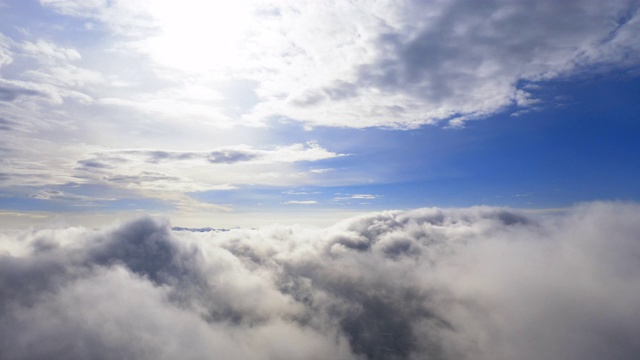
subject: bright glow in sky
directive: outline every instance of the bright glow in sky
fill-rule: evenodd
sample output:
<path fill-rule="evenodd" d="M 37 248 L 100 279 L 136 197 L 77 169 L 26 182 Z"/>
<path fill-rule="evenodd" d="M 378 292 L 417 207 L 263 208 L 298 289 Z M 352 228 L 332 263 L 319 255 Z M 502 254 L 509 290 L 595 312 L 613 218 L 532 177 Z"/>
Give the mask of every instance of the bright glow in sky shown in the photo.
<path fill-rule="evenodd" d="M 253 226 L 273 222 L 328 223 L 353 213 L 384 209 L 435 206 L 502 205 L 534 209 L 561 208 L 592 200 L 639 200 L 640 192 L 633 179 L 640 177 L 637 113 L 640 109 L 640 24 L 637 1 L 441 1 L 159 1 L 3 0 L 0 4 L 0 207 L 3 223 L 19 226 L 40 222 L 92 223 L 143 213 L 169 215 L 178 226 Z"/>
<path fill-rule="evenodd" d="M 159 35 L 148 39 L 149 52 L 153 60 L 160 64 L 190 73 L 198 73 L 225 70 L 232 65 L 239 54 L 240 43 L 249 29 L 248 8 L 242 1 L 226 2 L 205 2 L 194 0 L 185 2 L 177 2 L 159 1 L 151 4 L 150 13 L 158 21 Z"/>

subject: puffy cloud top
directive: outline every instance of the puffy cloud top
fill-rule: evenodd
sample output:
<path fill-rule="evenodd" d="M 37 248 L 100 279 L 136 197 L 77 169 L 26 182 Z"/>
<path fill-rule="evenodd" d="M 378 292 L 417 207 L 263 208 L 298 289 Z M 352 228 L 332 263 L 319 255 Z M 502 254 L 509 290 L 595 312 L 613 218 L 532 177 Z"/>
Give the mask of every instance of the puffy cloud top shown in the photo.
<path fill-rule="evenodd" d="M 0 255 L 0 351 L 5 359 L 80 358 L 175 358 L 270 359 L 293 358 L 318 359 L 634 359 L 640 350 L 637 334 L 640 329 L 640 240 L 640 206 L 633 204 L 591 203 L 556 214 L 533 214 L 498 208 L 438 209 L 382 212 L 349 219 L 326 229 L 281 226 L 213 232 L 172 232 L 167 222 L 145 218 L 99 230 L 72 228 L 34 231 L 2 235 Z"/>

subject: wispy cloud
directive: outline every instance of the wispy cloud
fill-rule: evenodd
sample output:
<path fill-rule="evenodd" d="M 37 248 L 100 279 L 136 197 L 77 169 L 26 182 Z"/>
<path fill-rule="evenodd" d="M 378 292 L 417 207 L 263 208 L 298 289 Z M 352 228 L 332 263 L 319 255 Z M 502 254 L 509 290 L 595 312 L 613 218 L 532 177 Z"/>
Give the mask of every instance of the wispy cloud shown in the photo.
<path fill-rule="evenodd" d="M 235 184 L 262 183 L 281 180 L 269 180 L 269 178 L 280 178 L 286 174 L 273 173 L 280 168 L 299 162 L 310 162 L 340 157 L 345 155 L 326 150 L 314 141 L 304 144 L 297 144 L 273 147 L 269 149 L 258 149 L 247 146 L 239 146 L 220 148 L 204 151 L 126 150 L 113 150 L 94 153 L 92 157 L 77 161 L 78 176 L 84 178 L 94 178 L 109 182 L 120 183 L 152 189 L 156 188 L 161 189 L 179 188 L 188 191 L 202 191 Z M 260 178 L 261 171 L 270 176 Z M 215 169 L 219 169 L 219 173 L 210 173 Z"/>
<path fill-rule="evenodd" d="M 334 201 L 353 200 L 372 200 L 377 199 L 381 197 L 381 195 L 367 194 L 354 194 L 350 195 L 340 194 L 335 194 L 337 195 L 341 195 L 339 196 L 334 197 Z"/>
<path fill-rule="evenodd" d="M 314 205 L 318 203 L 317 201 L 313 200 L 291 200 L 293 201 L 288 201 L 283 204 L 292 205 Z"/>
<path fill-rule="evenodd" d="M 10 49 L 12 44 L 12 40 L 8 37 L 0 33 L 0 68 L 13 62 L 13 58 L 12 53 Z"/>
<path fill-rule="evenodd" d="M 109 168 L 125 163 L 143 163 L 152 164 L 189 162 L 203 164 L 230 164 L 246 162 L 261 163 L 271 163 L 280 162 L 287 163 L 305 161 L 316 161 L 343 156 L 345 155 L 331 152 L 323 148 L 316 142 L 309 142 L 305 144 L 295 144 L 288 146 L 278 146 L 268 150 L 258 149 L 243 145 L 214 149 L 206 151 L 194 151 L 186 152 L 158 150 L 113 150 L 94 154 L 92 158 L 78 161 L 82 167 Z"/>
<path fill-rule="evenodd" d="M 117 199 L 113 198 L 108 198 L 92 196 L 84 195 L 71 194 L 60 190 L 52 189 L 44 189 L 37 192 L 30 194 L 29 197 L 39 200 L 55 200 L 78 201 L 87 201 L 91 202 L 98 201 L 113 201 Z"/>

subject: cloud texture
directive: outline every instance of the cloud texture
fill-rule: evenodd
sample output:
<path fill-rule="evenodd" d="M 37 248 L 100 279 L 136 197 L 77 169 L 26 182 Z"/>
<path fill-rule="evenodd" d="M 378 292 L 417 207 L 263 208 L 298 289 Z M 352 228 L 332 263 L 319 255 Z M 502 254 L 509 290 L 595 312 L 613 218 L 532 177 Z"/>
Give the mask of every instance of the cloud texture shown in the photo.
<path fill-rule="evenodd" d="M 125 107 L 140 121 L 149 115 L 182 120 L 188 118 L 225 127 L 240 124 L 263 124 L 275 119 L 291 119 L 313 125 L 361 128 L 370 127 L 415 128 L 425 124 L 449 123 L 454 126 L 507 109 L 524 110 L 540 102 L 530 85 L 542 81 L 636 69 L 640 63 L 638 4 L 636 0 L 494 1 L 332 1 L 244 1 L 237 4 L 207 4 L 191 0 L 176 5 L 154 0 L 136 2 L 108 1 L 42 0 L 44 11 L 54 12 L 66 20 L 85 21 L 84 34 L 98 38 L 106 33 L 109 40 L 89 47 L 77 42 L 77 49 L 56 44 L 26 30 L 18 37 L 0 33 L 0 65 L 9 85 L 37 91 L 49 104 L 75 103 L 109 108 L 112 116 L 119 114 L 117 107 Z M 106 56 L 123 66 L 115 68 L 94 59 Z M 24 69 L 16 63 L 29 64 Z"/>
<path fill-rule="evenodd" d="M 100 188 L 170 205 L 192 193 L 255 186 L 289 187 L 327 185 L 327 171 L 335 170 L 330 183 L 337 186 L 407 181 L 393 169 L 396 162 L 379 166 L 390 170 L 363 171 L 350 159 L 336 161 L 341 154 L 366 155 L 373 146 L 391 144 L 385 135 L 372 142 L 357 136 L 362 128 L 416 129 L 426 125 L 453 127 L 505 112 L 516 115 L 556 105 L 551 82 L 568 79 L 631 78 L 640 73 L 640 23 L 638 0 L 495 0 L 400 1 L 386 0 L 323 1 L 253 0 L 224 2 L 141 0 L 134 2 L 123 0 L 3 1 L 0 24 L 0 187 L 15 196 L 70 184 Z M 335 140 L 349 130 L 348 141 Z"/>
<path fill-rule="evenodd" d="M 275 226 L 255 230 L 239 229 L 223 232 L 172 232 L 167 222 L 145 218 L 99 230 L 80 228 L 32 231 L 0 235 L 0 349 L 4 359 L 84 358 L 231 359 L 577 359 L 633 359 L 640 351 L 640 238 L 640 205 L 594 202 L 554 215 L 532 215 L 505 209 L 482 207 L 453 210 L 427 209 L 383 212 L 349 219 L 327 229 Z"/>

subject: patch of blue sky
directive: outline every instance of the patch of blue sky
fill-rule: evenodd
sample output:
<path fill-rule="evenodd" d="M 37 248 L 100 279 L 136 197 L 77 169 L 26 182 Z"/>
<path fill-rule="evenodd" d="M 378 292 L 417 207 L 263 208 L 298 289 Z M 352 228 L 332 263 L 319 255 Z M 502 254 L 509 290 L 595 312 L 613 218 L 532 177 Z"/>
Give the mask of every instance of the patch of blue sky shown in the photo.
<path fill-rule="evenodd" d="M 17 211 L 76 212 L 74 213 L 93 212 L 142 211 L 154 212 L 171 210 L 172 206 L 167 202 L 159 199 L 139 197 L 125 191 L 117 190 L 101 185 L 93 185 L 68 184 L 59 186 L 31 187 L 14 188 L 0 193 L 0 209 Z"/>
<path fill-rule="evenodd" d="M 536 208 L 568 206 L 578 202 L 601 199 L 620 200 L 640 200 L 640 190 L 636 182 L 640 175 L 640 143 L 638 139 L 640 124 L 637 119 L 640 108 L 637 98 L 640 88 L 640 77 L 611 76 L 611 78 L 562 80 L 540 84 L 533 94 L 542 100 L 538 109 L 515 116 L 515 107 L 481 121 L 468 121 L 465 128 L 455 129 L 427 126 L 416 130 L 394 131 L 375 129 L 341 129 L 317 127 L 310 131 L 294 125 L 275 128 L 271 136 L 297 142 L 315 139 L 333 151 L 350 155 L 309 164 L 311 168 L 332 169 L 322 173 L 324 186 L 286 187 L 242 187 L 238 190 L 206 192 L 191 195 L 198 199 L 240 207 L 261 206 L 305 205 L 319 207 L 350 206 L 356 208 L 363 204 L 370 208 L 404 208 L 426 206 L 467 206 L 481 204 Z M 376 199 L 358 199 L 368 201 L 334 201 L 344 196 L 362 194 L 376 195 Z"/>
<path fill-rule="evenodd" d="M 26 32 L 51 40 L 56 40 L 61 46 L 91 46 L 107 39 L 108 33 L 101 23 L 77 17 L 69 16 L 56 12 L 49 8 L 41 6 L 40 1 L 30 0 L 10 2 L 11 11 L 0 11 L 0 32 L 17 39 L 23 38 Z"/>

